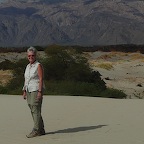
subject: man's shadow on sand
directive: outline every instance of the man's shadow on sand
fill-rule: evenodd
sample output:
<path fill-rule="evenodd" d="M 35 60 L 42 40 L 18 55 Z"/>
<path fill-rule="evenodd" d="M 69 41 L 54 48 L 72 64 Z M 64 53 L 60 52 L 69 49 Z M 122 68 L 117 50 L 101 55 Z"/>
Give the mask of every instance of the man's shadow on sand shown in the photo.
<path fill-rule="evenodd" d="M 99 125 L 95 126 L 87 126 L 81 127 L 69 128 L 61 130 L 53 131 L 55 132 L 50 132 L 46 133 L 46 135 L 51 134 L 64 133 L 73 133 L 77 132 L 86 131 L 92 130 L 104 127 L 104 126 L 108 126 L 106 125 Z"/>

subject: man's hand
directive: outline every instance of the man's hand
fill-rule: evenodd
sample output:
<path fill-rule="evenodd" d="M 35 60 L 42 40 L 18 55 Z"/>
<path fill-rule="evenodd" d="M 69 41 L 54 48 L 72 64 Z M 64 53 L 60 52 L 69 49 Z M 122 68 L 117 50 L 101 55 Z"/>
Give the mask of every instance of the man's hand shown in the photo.
<path fill-rule="evenodd" d="M 42 98 L 42 93 L 38 91 L 37 97 L 37 101 L 41 100 L 43 97 Z"/>
<path fill-rule="evenodd" d="M 23 98 L 25 101 L 27 97 L 26 96 L 26 91 L 24 91 L 23 94 Z"/>

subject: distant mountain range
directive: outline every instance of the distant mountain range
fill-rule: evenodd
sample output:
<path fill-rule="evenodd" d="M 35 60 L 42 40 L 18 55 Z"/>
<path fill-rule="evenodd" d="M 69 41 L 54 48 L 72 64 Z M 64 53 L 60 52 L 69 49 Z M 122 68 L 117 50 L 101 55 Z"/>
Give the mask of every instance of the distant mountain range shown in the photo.
<path fill-rule="evenodd" d="M 6 47 L 9 46 L 19 46 L 42 45 L 56 44 L 69 45 L 81 45 L 85 46 L 102 45 L 130 44 L 144 44 L 144 0 L 0 0 L 0 46 Z"/>

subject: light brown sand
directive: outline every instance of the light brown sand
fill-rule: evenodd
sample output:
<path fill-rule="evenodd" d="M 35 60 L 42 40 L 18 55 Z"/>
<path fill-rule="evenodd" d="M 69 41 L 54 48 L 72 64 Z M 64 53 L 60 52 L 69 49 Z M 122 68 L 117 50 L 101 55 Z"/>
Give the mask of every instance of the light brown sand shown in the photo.
<path fill-rule="evenodd" d="M 120 99 L 122 100 L 88 97 L 83 97 L 61 96 L 44 96 L 44 100 L 43 104 L 42 113 L 44 119 L 46 132 L 47 134 L 44 136 L 29 139 L 24 136 L 31 131 L 33 124 L 29 109 L 25 100 L 23 100 L 21 96 L 4 95 L 0 95 L 0 144 L 144 144 L 144 101 L 137 99 Z"/>

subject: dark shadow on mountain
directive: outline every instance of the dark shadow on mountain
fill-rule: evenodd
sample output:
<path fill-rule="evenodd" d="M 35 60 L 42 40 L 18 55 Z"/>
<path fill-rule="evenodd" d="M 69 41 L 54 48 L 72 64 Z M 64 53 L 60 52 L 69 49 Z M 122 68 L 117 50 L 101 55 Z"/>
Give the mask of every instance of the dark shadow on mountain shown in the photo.
<path fill-rule="evenodd" d="M 7 15 L 23 15 L 30 16 L 38 11 L 37 10 L 37 9 L 31 7 L 23 9 L 19 8 L 17 8 L 10 6 L 12 7 L 1 8 L 0 13 L 0 14 Z"/>
<path fill-rule="evenodd" d="M 92 3 L 97 1 L 93 0 L 86 0 L 85 2 L 84 0 L 84 5 L 92 4 Z"/>
<path fill-rule="evenodd" d="M 42 0 L 41 2 L 40 0 L 40 4 L 42 2 L 49 4 L 57 4 L 66 2 L 70 2 L 72 0 Z"/>
<path fill-rule="evenodd" d="M 81 127 L 69 128 L 65 129 L 52 132 L 45 133 L 47 134 L 45 135 L 51 134 L 64 133 L 74 133 L 83 131 L 87 131 L 101 128 L 105 126 L 108 126 L 106 125 L 99 125 L 95 126 L 89 126 Z"/>

